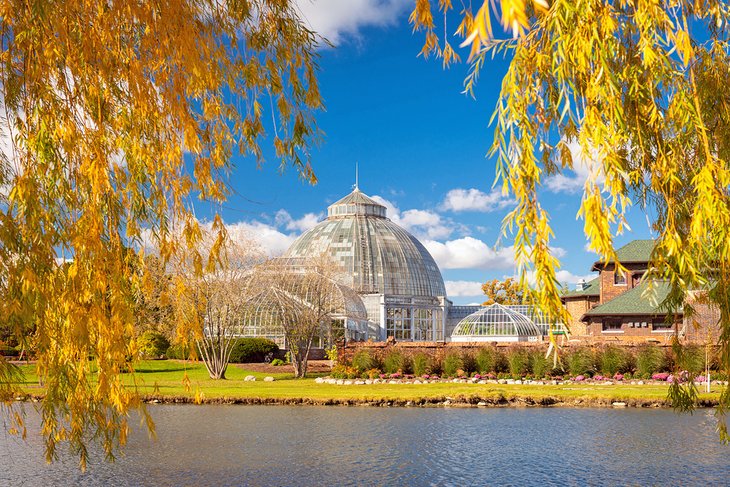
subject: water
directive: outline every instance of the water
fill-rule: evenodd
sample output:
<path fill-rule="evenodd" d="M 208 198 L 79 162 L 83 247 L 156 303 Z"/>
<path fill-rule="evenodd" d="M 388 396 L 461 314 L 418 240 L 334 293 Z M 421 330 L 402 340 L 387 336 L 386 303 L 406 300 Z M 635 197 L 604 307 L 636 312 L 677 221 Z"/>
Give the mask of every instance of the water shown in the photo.
<path fill-rule="evenodd" d="M 680 416 L 668 410 L 542 409 L 429 409 L 403 408 L 250 406 L 160 406 L 149 407 L 157 424 L 158 441 L 150 440 L 145 432 L 137 427 L 123 456 L 110 465 L 97 455 L 86 474 L 79 473 L 75 459 L 64 450 L 60 461 L 50 466 L 44 464 L 41 439 L 31 434 L 26 442 L 0 432 L 0 485 L 458 485 L 727 485 L 730 480 L 730 448 L 719 444 L 711 411 Z M 38 415 L 29 411 L 30 431 L 38 431 Z"/>

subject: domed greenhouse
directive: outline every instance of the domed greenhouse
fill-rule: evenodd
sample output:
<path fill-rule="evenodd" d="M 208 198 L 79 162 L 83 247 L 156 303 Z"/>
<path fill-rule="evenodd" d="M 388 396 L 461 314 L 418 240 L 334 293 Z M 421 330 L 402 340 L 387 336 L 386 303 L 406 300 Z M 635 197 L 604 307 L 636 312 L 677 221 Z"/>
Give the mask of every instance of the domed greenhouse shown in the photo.
<path fill-rule="evenodd" d="M 293 260 L 306 258 L 324 253 L 330 255 L 344 270 L 341 282 L 359 294 L 366 309 L 369 323 L 368 337 L 380 340 L 392 336 L 400 340 L 444 340 L 446 292 L 439 268 L 425 247 L 412 235 L 387 218 L 385 207 L 355 188 L 352 192 L 329 207 L 327 219 L 303 234 L 291 246 L 283 258 Z"/>
<path fill-rule="evenodd" d="M 336 278 L 340 289 L 337 309 L 332 315 L 345 338 L 359 340 L 369 339 L 382 340 L 392 337 L 399 341 L 536 341 L 547 332 L 548 325 L 531 306 L 506 306 L 453 305 L 447 298 L 443 278 L 435 261 L 423 244 L 414 236 L 387 218 L 386 207 L 363 193 L 356 187 L 352 192 L 328 207 L 327 218 L 296 239 L 284 255 L 276 261 L 291 269 L 301 268 L 314 258 L 324 255 L 341 269 Z M 264 296 L 257 307 L 249 312 L 244 321 L 242 335 L 265 336 L 283 343 L 280 312 L 269 304 Z"/>
<path fill-rule="evenodd" d="M 451 341 L 456 342 L 512 342 L 539 341 L 544 333 L 534 321 L 524 314 L 508 307 L 498 304 L 493 304 L 482 308 L 462 319 L 457 325 L 451 335 Z"/>

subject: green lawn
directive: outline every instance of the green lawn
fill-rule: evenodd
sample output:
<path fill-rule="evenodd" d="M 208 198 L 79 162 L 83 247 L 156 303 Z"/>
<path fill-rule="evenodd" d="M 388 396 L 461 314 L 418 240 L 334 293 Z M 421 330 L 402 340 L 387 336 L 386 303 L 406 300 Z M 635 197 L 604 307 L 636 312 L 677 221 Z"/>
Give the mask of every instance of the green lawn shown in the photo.
<path fill-rule="evenodd" d="M 268 374 L 248 371 L 233 365 L 229 366 L 226 380 L 210 380 L 202 362 L 164 361 L 145 361 L 138 364 L 135 375 L 125 375 L 128 383 L 136 386 L 142 395 L 160 398 L 193 398 L 198 391 L 208 400 L 230 399 L 235 400 L 259 399 L 264 400 L 303 400 L 311 402 L 340 402 L 425 401 L 430 402 L 452 398 L 458 401 L 473 402 L 477 400 L 505 400 L 519 402 L 524 399 L 526 403 L 543 401 L 592 404 L 618 401 L 633 402 L 637 401 L 652 402 L 666 400 L 668 387 L 664 385 L 599 385 L 579 383 L 563 385 L 516 385 L 443 383 L 423 384 L 381 384 L 350 386 L 314 383 L 314 377 L 302 380 L 294 379 L 291 373 Z M 21 366 L 26 375 L 22 388 L 29 394 L 39 395 L 44 392 L 38 384 L 34 365 Z M 713 393 L 700 395 L 700 399 L 707 401 L 718 401 L 720 390 L 719 386 L 714 386 Z M 256 382 L 243 382 L 246 375 L 257 376 Z M 268 375 L 275 377 L 275 382 L 264 382 L 260 379 Z M 184 385 L 185 373 L 189 379 L 189 390 Z"/>

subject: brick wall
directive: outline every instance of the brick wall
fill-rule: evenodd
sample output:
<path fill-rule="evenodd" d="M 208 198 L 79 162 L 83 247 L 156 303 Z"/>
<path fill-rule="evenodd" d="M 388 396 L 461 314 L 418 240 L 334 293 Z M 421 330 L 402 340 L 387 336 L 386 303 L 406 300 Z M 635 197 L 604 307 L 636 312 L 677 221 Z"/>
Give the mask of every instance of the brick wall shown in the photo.
<path fill-rule="evenodd" d="M 591 296 L 578 299 L 567 299 L 565 303 L 566 308 L 570 316 L 570 321 L 568 324 L 570 330 L 571 336 L 584 336 L 588 334 L 587 325 L 579 319 L 593 307 L 598 304 L 599 297 Z"/>
<path fill-rule="evenodd" d="M 717 307 L 706 302 L 705 296 L 697 291 L 688 293 L 686 301 L 694 310 L 694 314 L 684 318 L 683 325 L 688 340 L 698 343 L 716 343 L 719 338 L 720 330 L 719 325 L 720 311 Z"/>
<path fill-rule="evenodd" d="M 596 341 L 617 342 L 645 342 L 670 343 L 675 328 L 667 330 L 656 328 L 653 322 L 658 321 L 663 321 L 664 317 L 659 317 L 653 318 L 645 316 L 617 316 L 609 319 L 620 321 L 621 329 L 616 331 L 603 331 L 603 319 L 597 318 L 588 325 L 588 332 Z M 676 322 L 678 329 L 682 329 L 682 320 Z M 636 325 L 636 323 L 647 323 L 646 327 Z M 630 326 L 633 322 L 634 326 Z"/>
<path fill-rule="evenodd" d="M 627 270 L 626 277 L 624 285 L 615 285 L 615 270 L 613 264 L 607 264 L 600 272 L 600 303 L 602 304 L 635 287 L 639 282 L 642 274 L 647 265 L 639 264 L 628 264 L 625 266 Z"/>
<path fill-rule="evenodd" d="M 338 346 L 338 361 L 348 363 L 359 349 L 366 349 L 375 358 L 382 360 L 392 350 L 398 350 L 407 355 L 414 355 L 420 353 L 424 353 L 439 360 L 443 359 L 447 354 L 454 351 L 459 353 L 468 352 L 476 353 L 479 349 L 487 347 L 494 347 L 505 350 L 511 348 L 519 347 L 532 349 L 537 348 L 546 349 L 548 345 L 543 342 L 504 342 L 480 343 L 426 342 L 397 342 L 389 338 L 386 342 L 348 342 L 345 347 Z"/>
<path fill-rule="evenodd" d="M 392 350 L 398 350 L 407 355 L 413 355 L 419 353 L 424 353 L 439 360 L 443 360 L 444 356 L 451 352 L 463 353 L 468 352 L 475 354 L 483 347 L 495 347 L 499 350 L 505 351 L 516 348 L 547 350 L 548 343 L 532 343 L 528 342 L 514 343 L 454 343 L 432 342 L 396 342 L 391 340 L 386 342 L 350 342 L 344 347 L 338 346 L 338 362 L 349 363 L 354 355 L 358 350 L 365 349 L 374 357 L 381 360 Z M 650 343 L 663 347 L 671 347 L 670 341 L 648 342 L 647 337 L 628 334 L 621 340 L 601 339 L 601 337 L 582 337 L 562 344 L 562 353 L 568 353 L 572 348 L 585 347 L 599 348 L 607 344 L 618 345 L 631 349 Z"/>

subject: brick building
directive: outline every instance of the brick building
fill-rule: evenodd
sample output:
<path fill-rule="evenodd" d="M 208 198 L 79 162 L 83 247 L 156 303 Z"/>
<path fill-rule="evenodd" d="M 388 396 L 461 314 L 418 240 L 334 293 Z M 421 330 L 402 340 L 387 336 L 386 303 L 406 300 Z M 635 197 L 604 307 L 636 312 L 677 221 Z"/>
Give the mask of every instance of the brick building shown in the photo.
<path fill-rule="evenodd" d="M 571 318 L 568 324 L 571 334 L 577 336 L 584 336 L 588 334 L 586 324 L 581 319 L 588 311 L 599 304 L 600 300 L 600 279 L 597 277 L 588 282 L 582 281 L 578 283 L 575 290 L 568 292 L 562 296 L 562 300 Z"/>
<path fill-rule="evenodd" d="M 625 270 L 618 273 L 616 262 L 596 261 L 591 269 L 599 273 L 598 277 L 586 283 L 580 283 L 575 291 L 566 293 L 562 299 L 571 317 L 569 324 L 573 337 L 587 337 L 602 341 L 649 341 L 668 342 L 674 332 L 678 332 L 681 338 L 693 341 L 704 341 L 715 335 L 719 313 L 701 300 L 701 293 L 692 293 L 686 298 L 696 311 L 691 318 L 685 318 L 683 309 L 676 310 L 671 317 L 662 305 L 669 293 L 669 285 L 662 281 L 645 279 L 654 245 L 654 240 L 635 240 L 616 250 L 618 260 Z"/>

